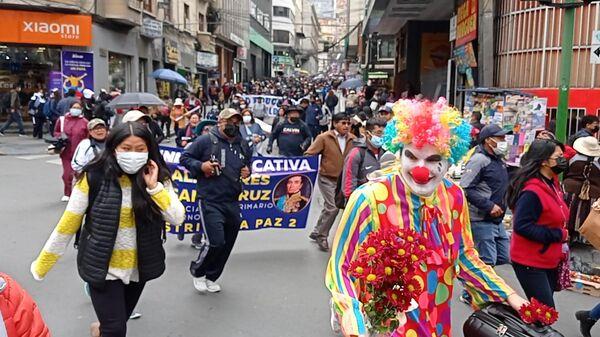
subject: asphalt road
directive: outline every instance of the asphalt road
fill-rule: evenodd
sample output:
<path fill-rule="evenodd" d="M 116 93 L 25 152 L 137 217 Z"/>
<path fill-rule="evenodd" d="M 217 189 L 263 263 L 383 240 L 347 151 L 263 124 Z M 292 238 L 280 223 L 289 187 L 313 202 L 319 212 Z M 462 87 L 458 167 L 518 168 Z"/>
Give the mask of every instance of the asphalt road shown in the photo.
<path fill-rule="evenodd" d="M 265 337 L 334 336 L 329 327 L 328 293 L 324 286 L 324 271 L 328 256 L 320 251 L 307 238 L 309 230 L 286 230 L 268 229 L 255 232 L 242 232 L 220 283 L 224 289 L 220 294 L 202 295 L 195 292 L 188 270 L 189 264 L 195 253 L 187 241 L 181 242 L 171 235 L 166 245 L 167 257 L 167 271 L 162 277 L 149 283 L 137 308 L 144 316 L 129 323 L 129 336 L 136 337 L 158 336 Z M 75 252 L 71 247 L 42 283 L 34 281 L 29 273 L 29 265 L 36 256 L 61 215 L 65 204 L 60 202 L 62 187 L 58 157 L 43 156 L 44 145 L 30 139 L 11 137 L 0 138 L 0 152 L 9 155 L 0 155 L 0 212 L 0 269 L 16 278 L 35 298 L 54 337 L 89 336 L 88 327 L 95 318 L 90 301 L 83 291 L 83 284 L 76 273 Z M 599 301 L 595 298 L 570 292 L 556 294 L 560 318 L 555 327 L 567 337 L 580 336 L 573 312 L 582 308 L 590 308 Z M 453 306 L 454 336 L 462 336 L 461 326 L 471 310 L 456 300 Z M 504 265 L 497 270 L 513 286 L 520 290 L 511 268 Z M 320 199 L 311 210 L 308 227 L 312 228 L 320 212 Z M 460 288 L 456 288 L 455 296 L 460 293 Z M 595 332 L 600 335 L 600 326 Z"/>

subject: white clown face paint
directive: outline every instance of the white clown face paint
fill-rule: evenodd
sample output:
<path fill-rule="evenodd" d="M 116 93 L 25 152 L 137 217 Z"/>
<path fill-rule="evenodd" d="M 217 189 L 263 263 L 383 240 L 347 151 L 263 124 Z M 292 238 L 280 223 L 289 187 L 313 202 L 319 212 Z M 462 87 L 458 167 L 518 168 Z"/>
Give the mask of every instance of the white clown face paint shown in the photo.
<path fill-rule="evenodd" d="M 449 168 L 449 162 L 431 145 L 426 145 L 419 149 L 411 143 L 403 147 L 401 158 L 401 175 L 414 194 L 424 197 L 431 196 L 442 181 Z M 425 172 L 429 172 L 424 177 L 421 175 Z"/>

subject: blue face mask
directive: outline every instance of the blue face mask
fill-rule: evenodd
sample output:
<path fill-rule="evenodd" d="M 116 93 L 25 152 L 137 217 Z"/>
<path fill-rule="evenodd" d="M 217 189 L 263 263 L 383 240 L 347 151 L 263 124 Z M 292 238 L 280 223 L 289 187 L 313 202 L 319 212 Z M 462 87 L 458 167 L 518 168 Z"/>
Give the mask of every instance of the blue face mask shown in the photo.
<path fill-rule="evenodd" d="M 371 135 L 371 137 L 370 142 L 373 147 L 378 148 L 382 147 L 383 143 L 383 138 L 375 135 Z"/>

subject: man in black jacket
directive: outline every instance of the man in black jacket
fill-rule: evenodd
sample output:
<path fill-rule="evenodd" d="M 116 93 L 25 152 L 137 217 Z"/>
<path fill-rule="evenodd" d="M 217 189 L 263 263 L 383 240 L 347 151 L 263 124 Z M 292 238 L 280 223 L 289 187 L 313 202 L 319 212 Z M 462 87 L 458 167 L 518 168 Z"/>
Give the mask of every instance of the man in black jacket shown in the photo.
<path fill-rule="evenodd" d="M 236 240 L 241 223 L 240 212 L 239 196 L 242 191 L 242 184 L 240 179 L 250 176 L 251 152 L 247 145 L 243 142 L 239 133 L 239 126 L 242 119 L 240 114 L 236 109 L 226 108 L 219 115 L 217 127 L 212 129 L 209 134 L 198 137 L 185 151 L 181 156 L 180 163 L 189 170 L 193 177 L 197 179 L 197 188 L 203 227 L 209 247 L 207 251 L 202 248 L 197 259 L 191 263 L 190 270 L 194 279 L 194 287 L 200 292 L 218 292 L 222 289 L 215 281 L 220 277 Z"/>
<path fill-rule="evenodd" d="M 311 132 L 307 124 L 300 119 L 302 109 L 298 107 L 291 107 L 286 110 L 287 118 L 283 121 L 278 123 L 271 135 L 267 150 L 268 155 L 272 152 L 272 146 L 274 141 L 277 140 L 280 155 L 287 157 L 294 157 L 303 156 L 304 152 L 310 145 L 312 138 Z"/>

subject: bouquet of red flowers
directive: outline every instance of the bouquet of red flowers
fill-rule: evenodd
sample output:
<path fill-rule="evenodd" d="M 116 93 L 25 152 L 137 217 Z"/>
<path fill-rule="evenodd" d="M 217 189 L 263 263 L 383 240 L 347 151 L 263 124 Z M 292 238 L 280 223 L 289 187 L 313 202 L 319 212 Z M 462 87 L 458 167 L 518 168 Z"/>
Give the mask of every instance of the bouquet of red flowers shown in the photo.
<path fill-rule="evenodd" d="M 555 309 L 544 304 L 540 302 L 534 298 L 530 298 L 532 299 L 528 305 L 524 305 L 520 308 L 519 313 L 523 321 L 528 324 L 538 323 L 547 326 L 554 324 L 558 319 L 558 313 Z"/>
<path fill-rule="evenodd" d="M 361 299 L 372 332 L 383 333 L 394 331 L 400 325 L 402 316 L 418 298 L 423 290 L 421 284 L 414 279 L 417 270 L 430 254 L 426 241 L 414 231 L 408 229 L 390 228 L 382 228 L 377 231 L 370 233 L 360 248 L 356 259 L 351 263 L 350 270 L 351 275 L 359 280 L 364 290 L 364 295 Z"/>

